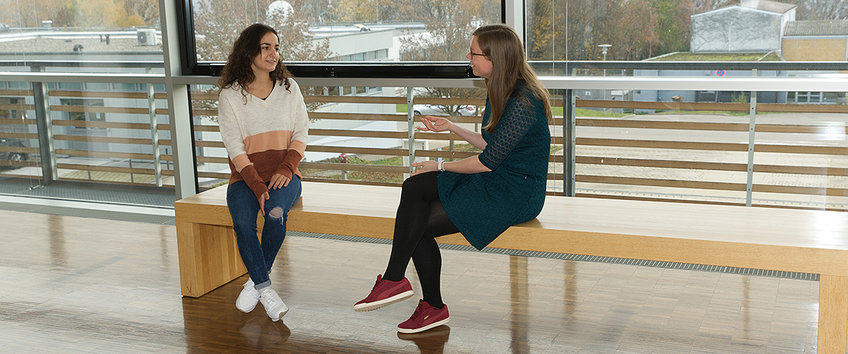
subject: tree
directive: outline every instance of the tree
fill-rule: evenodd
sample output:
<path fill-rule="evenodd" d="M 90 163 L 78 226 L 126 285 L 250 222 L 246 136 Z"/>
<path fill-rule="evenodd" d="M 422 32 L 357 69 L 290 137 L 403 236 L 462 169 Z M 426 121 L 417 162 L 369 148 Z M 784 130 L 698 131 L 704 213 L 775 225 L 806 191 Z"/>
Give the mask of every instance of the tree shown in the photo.
<path fill-rule="evenodd" d="M 446 61 L 467 60 L 463 57 L 468 51 L 472 32 L 481 25 L 480 14 L 485 12 L 484 7 L 489 6 L 495 6 L 496 2 L 488 0 L 483 2 L 471 0 L 443 0 L 433 2 L 426 13 L 428 17 L 425 23 L 426 31 L 419 33 L 409 33 L 400 40 L 401 44 L 400 56 L 403 61 Z M 449 97 L 482 98 L 485 92 L 480 89 L 466 89 L 429 87 L 424 89 L 423 97 Z M 456 115 L 462 105 L 441 105 L 440 109 L 446 113 Z"/>

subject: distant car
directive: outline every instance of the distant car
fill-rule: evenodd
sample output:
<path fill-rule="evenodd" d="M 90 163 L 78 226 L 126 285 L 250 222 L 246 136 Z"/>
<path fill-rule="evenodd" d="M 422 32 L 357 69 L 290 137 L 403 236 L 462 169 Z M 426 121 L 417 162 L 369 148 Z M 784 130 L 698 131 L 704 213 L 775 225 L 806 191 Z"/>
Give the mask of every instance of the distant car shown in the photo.
<path fill-rule="evenodd" d="M 26 153 L 17 151 L 0 151 L 0 160 L 16 162 L 20 162 L 24 161 L 28 159 L 28 155 Z M 16 139 L 0 138 L 0 146 L 19 147 L 26 147 L 22 140 Z"/>
<path fill-rule="evenodd" d="M 9 25 L 4 23 L 0 23 L 0 32 L 6 32 L 10 30 L 10 26 Z"/>
<path fill-rule="evenodd" d="M 477 107 L 473 105 L 461 105 L 457 106 L 453 105 L 436 105 L 422 104 L 413 106 L 413 111 L 415 115 L 440 115 L 463 116 L 475 116 L 477 112 Z"/>

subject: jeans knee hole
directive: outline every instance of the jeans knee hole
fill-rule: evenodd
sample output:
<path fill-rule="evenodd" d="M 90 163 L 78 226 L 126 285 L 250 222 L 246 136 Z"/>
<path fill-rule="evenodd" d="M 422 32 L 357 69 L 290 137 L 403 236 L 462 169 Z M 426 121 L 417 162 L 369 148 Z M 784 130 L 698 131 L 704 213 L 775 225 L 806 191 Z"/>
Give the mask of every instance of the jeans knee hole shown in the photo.
<path fill-rule="evenodd" d="M 278 218 L 282 217 L 283 211 L 281 207 L 275 207 L 269 212 L 269 216 L 273 218 Z"/>

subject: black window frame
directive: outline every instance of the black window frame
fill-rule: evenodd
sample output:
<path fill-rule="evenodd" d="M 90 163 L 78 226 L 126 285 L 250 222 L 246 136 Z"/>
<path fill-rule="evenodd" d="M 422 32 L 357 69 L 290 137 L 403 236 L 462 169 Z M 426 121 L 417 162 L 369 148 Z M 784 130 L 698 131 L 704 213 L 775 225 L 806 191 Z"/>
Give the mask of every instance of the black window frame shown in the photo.
<path fill-rule="evenodd" d="M 286 66 L 293 75 L 297 77 L 328 78 L 470 78 L 476 77 L 467 63 L 439 62 L 391 62 L 393 64 L 361 62 L 342 63 L 336 62 L 285 62 Z M 178 29 L 181 67 L 183 75 L 219 76 L 223 67 L 222 63 L 198 63 L 196 53 L 195 30 L 192 5 L 192 0 L 177 0 Z M 506 3 L 501 0 L 501 23 L 505 23 Z"/>

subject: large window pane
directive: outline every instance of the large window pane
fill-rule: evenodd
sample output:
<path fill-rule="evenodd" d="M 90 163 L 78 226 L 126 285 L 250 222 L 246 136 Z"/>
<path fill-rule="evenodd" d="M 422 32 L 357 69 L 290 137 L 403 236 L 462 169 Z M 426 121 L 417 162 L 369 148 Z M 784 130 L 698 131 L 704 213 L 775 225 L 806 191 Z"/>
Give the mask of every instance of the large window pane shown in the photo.
<path fill-rule="evenodd" d="M 847 22 L 848 2 L 804 0 L 764 1 L 744 0 L 738 1 L 644 0 L 526 0 L 527 50 L 529 59 L 536 61 L 685 61 L 690 62 L 845 61 L 848 45 L 845 30 Z M 597 64 L 602 70 L 575 72 L 561 65 L 556 75 L 611 75 L 613 66 Z M 676 76 L 702 76 L 698 72 L 682 70 Z"/>
<path fill-rule="evenodd" d="M 48 0 L 24 1 L 2 0 L 0 7 L 0 71 L 95 72 L 161 72 L 162 52 L 158 0 L 98 0 L 82 1 Z M 159 69 L 152 70 L 151 65 L 135 65 L 131 68 L 117 64 L 92 63 L 92 61 L 153 61 Z M 36 62 L 23 66 L 22 61 L 57 61 L 61 63 Z M 1 60 L 15 60 L 8 63 Z"/>
<path fill-rule="evenodd" d="M 193 18 L 195 28 L 196 56 L 198 62 L 225 61 L 232 44 L 241 30 L 250 24 L 258 22 L 269 24 L 281 34 L 283 61 L 352 61 L 385 62 L 408 61 L 464 61 L 471 33 L 480 24 L 501 22 L 501 0 L 452 0 L 444 1 L 422 0 L 293 0 L 289 2 L 266 0 L 232 1 L 208 1 L 192 0 Z"/>

